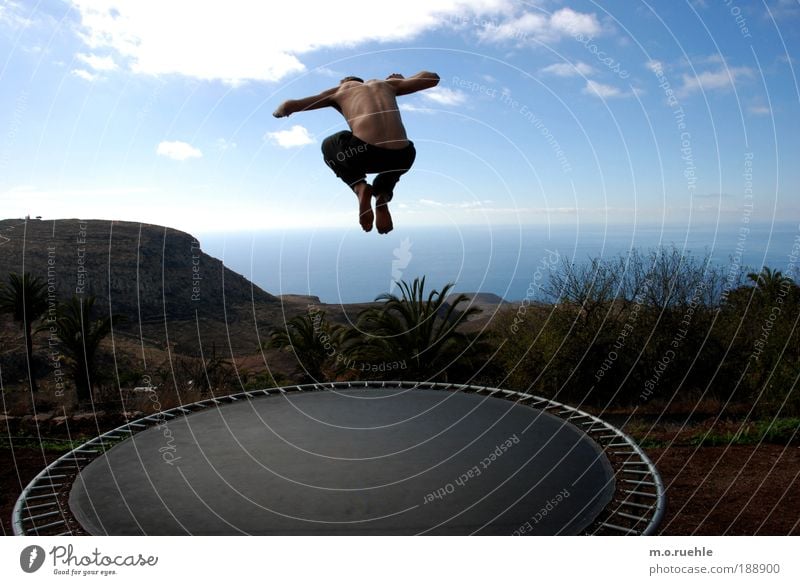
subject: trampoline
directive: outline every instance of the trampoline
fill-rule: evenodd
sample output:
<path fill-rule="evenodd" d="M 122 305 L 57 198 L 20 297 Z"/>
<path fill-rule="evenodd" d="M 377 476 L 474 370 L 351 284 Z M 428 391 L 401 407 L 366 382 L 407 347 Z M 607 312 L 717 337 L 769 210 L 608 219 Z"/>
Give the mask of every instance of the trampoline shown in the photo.
<path fill-rule="evenodd" d="M 13 517 L 17 534 L 170 535 L 346 535 L 431 534 L 435 535 L 588 534 L 596 533 L 647 534 L 655 530 L 663 510 L 663 488 L 653 465 L 627 436 L 596 417 L 536 396 L 496 389 L 461 385 L 377 382 L 320 384 L 269 389 L 210 399 L 133 421 L 74 450 L 43 471 L 20 496 Z"/>

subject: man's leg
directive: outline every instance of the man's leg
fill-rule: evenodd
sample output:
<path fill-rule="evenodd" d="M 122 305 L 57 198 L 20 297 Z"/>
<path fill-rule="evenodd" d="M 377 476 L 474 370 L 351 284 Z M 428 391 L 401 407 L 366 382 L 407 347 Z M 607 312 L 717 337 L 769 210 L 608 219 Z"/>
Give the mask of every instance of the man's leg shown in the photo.
<path fill-rule="evenodd" d="M 382 172 L 376 176 L 373 182 L 373 188 L 376 198 L 375 212 L 376 216 L 376 226 L 379 233 L 384 234 L 389 232 L 394 228 L 388 205 L 392 198 L 394 189 L 401 176 L 409 170 L 415 159 L 416 152 L 412 143 L 407 148 L 397 151 L 397 155 L 392 157 L 391 165 L 394 165 L 392 169 Z"/>
<path fill-rule="evenodd" d="M 368 232 L 372 229 L 374 218 L 371 202 L 373 189 L 366 181 L 366 175 L 359 163 L 360 155 L 363 151 L 350 131 L 342 131 L 328 137 L 322 143 L 321 148 L 325 162 L 339 178 L 343 180 L 356 194 L 359 204 L 359 223 L 364 231 Z"/>

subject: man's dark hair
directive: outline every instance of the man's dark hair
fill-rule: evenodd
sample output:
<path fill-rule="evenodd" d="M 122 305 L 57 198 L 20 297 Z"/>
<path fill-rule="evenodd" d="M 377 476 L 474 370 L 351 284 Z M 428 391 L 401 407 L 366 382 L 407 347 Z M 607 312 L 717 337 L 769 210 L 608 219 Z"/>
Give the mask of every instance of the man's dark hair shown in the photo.
<path fill-rule="evenodd" d="M 349 81 L 356 81 L 364 84 L 364 80 L 362 78 L 355 76 L 348 76 L 341 79 L 340 84 Z"/>

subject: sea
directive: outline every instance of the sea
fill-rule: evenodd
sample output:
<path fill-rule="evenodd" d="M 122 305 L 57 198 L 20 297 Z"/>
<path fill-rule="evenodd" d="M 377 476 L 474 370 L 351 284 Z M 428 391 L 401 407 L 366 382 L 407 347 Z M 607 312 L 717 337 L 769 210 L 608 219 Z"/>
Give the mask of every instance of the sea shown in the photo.
<path fill-rule="evenodd" d="M 643 224 L 615 224 L 528 226 L 479 226 L 397 227 L 390 234 L 364 233 L 357 228 L 291 229 L 244 232 L 196 234 L 204 252 L 222 260 L 227 267 L 241 274 L 268 292 L 277 295 L 293 294 L 317 296 L 323 303 L 340 304 L 368 302 L 387 292 L 399 294 L 396 282 L 425 276 L 427 291 L 453 283 L 453 292 L 494 294 L 509 302 L 542 297 L 551 271 L 564 260 L 580 264 L 594 258 L 612 258 L 636 248 L 644 252 L 663 246 L 672 246 L 699 259 L 710 256 L 711 261 L 727 269 L 741 267 L 746 271 L 759 271 L 764 265 L 798 279 L 800 224 L 793 222 L 691 226 Z"/>

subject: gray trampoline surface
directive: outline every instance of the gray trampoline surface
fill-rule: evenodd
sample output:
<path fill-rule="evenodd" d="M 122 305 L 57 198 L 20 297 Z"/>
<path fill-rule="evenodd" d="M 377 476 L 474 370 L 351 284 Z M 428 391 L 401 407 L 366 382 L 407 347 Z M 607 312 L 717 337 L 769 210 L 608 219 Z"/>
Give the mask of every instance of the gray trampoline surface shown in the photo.
<path fill-rule="evenodd" d="M 498 398 L 449 391 L 369 388 L 343 391 L 326 390 L 265 396 L 209 409 L 145 430 L 113 447 L 81 471 L 70 493 L 69 506 L 82 526 L 91 534 L 127 535 L 446 534 L 511 534 L 520 529 L 527 534 L 578 534 L 590 524 L 612 498 L 615 486 L 612 468 L 599 446 L 575 426 L 547 413 Z"/>

